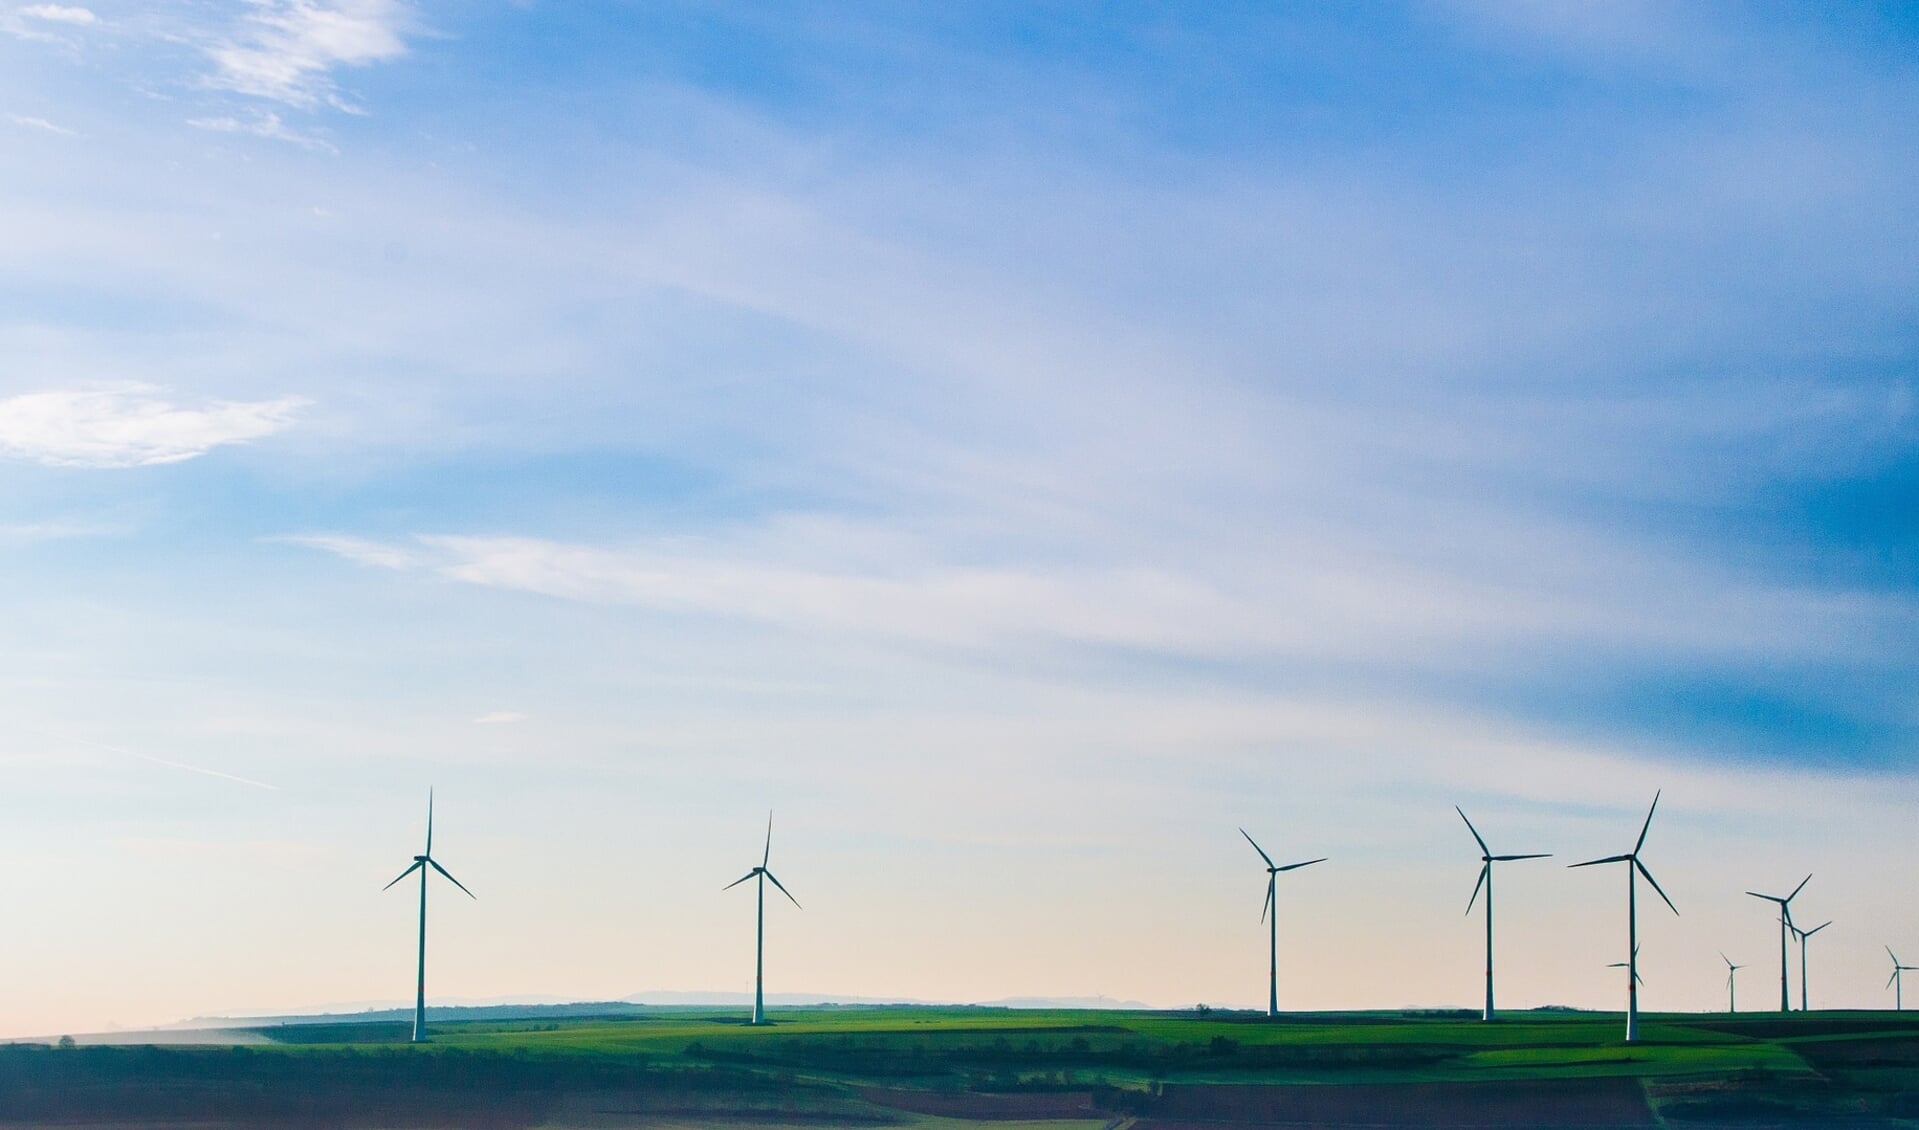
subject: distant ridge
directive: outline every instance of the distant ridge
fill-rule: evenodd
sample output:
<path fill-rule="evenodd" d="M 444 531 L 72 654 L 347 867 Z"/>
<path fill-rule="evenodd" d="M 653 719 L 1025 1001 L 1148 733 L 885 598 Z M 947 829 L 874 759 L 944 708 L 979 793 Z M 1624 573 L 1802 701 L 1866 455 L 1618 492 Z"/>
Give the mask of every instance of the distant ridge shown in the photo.
<path fill-rule="evenodd" d="M 558 1001 L 538 998 L 474 1004 L 428 1004 L 428 1019 L 446 1021 L 518 1020 L 637 1016 L 656 1010 L 734 1008 L 751 1008 L 752 995 L 742 992 L 652 990 L 609 1001 Z M 1015 997 L 975 1002 L 947 1002 L 908 998 L 889 998 L 813 993 L 767 994 L 767 1004 L 778 1007 L 968 1007 L 1014 1009 L 1152 1010 L 1143 1002 L 1102 997 Z M 348 1004 L 332 1008 L 280 1014 L 246 1012 L 193 1018 L 152 1030 L 235 1029 L 318 1024 L 411 1022 L 412 1008 L 398 1003 L 376 1002 L 364 1005 Z"/>

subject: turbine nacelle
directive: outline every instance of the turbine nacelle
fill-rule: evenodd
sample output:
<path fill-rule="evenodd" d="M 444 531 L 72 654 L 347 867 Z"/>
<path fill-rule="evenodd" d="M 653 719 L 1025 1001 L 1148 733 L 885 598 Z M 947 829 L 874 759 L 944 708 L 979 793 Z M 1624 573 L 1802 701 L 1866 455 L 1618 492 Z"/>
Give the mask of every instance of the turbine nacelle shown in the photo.
<path fill-rule="evenodd" d="M 1788 928 L 1792 928 L 1792 922 L 1790 910 L 1790 904 L 1809 882 L 1812 876 L 1810 872 L 1787 896 L 1774 896 L 1750 890 L 1746 892 L 1749 896 L 1776 903 L 1780 908 L 1782 920 Z"/>
<path fill-rule="evenodd" d="M 1902 964 L 1894 952 L 1887 945 L 1886 950 L 1893 963 L 1892 972 L 1885 987 L 1891 987 L 1902 980 L 1902 973 L 1906 971 L 1919 971 L 1919 966 L 1910 966 Z"/>
<path fill-rule="evenodd" d="M 798 908 L 804 909 L 770 870 L 768 866 L 770 862 L 770 844 L 772 817 L 770 812 L 768 823 L 762 864 L 754 867 L 740 878 L 726 885 L 722 890 L 730 889 L 756 877 L 763 877 L 770 882 Z"/>
<path fill-rule="evenodd" d="M 1455 809 L 1465 823 L 1481 850 L 1482 868 L 1465 912 L 1470 914 L 1482 888 L 1489 883 L 1491 875 L 1491 865 L 1496 862 L 1501 862 L 1550 857 L 1550 853 L 1531 853 L 1496 855 L 1490 852 L 1489 846 L 1460 808 L 1456 804 Z"/>
<path fill-rule="evenodd" d="M 1574 868 L 1625 862 L 1648 882 L 1675 915 L 1680 913 L 1639 857 L 1649 831 L 1650 824 L 1661 795 L 1657 791 L 1633 850 L 1627 853 L 1582 862 L 1568 866 Z"/>

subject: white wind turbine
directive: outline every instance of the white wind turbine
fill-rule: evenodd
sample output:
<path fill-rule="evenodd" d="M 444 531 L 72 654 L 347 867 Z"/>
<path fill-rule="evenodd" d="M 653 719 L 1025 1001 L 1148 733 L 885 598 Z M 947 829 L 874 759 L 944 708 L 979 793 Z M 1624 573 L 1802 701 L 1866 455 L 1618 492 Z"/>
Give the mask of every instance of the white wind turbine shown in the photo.
<path fill-rule="evenodd" d="M 1641 982 L 1636 966 L 1638 949 L 1636 913 L 1636 878 L 1643 875 L 1676 916 L 1676 908 L 1639 858 L 1660 796 L 1658 791 L 1632 852 L 1569 865 L 1574 868 L 1622 862 L 1627 864 L 1628 883 L 1629 957 L 1624 966 L 1628 971 L 1628 1000 L 1626 1020 L 1626 1041 L 1631 1042 L 1638 1040 L 1638 989 Z"/>
<path fill-rule="evenodd" d="M 1781 1002 L 1779 1012 L 1784 1013 L 1790 1011 L 1789 992 L 1788 937 L 1793 928 L 1789 904 L 1803 889 L 1813 876 L 1809 873 L 1789 895 L 1782 897 L 1768 895 L 1752 891 L 1747 892 L 1750 896 L 1775 903 L 1779 906 L 1781 976 L 1780 981 Z"/>
<path fill-rule="evenodd" d="M 1269 963 L 1269 1017 L 1277 1017 L 1277 923 L 1276 878 L 1279 873 L 1297 869 L 1324 861 L 1326 857 L 1284 865 L 1275 865 L 1272 860 L 1244 829 L 1240 828 L 1242 834 L 1264 861 L 1268 875 L 1268 884 L 1262 911 L 1262 921 L 1267 921 L 1270 914 Z"/>
<path fill-rule="evenodd" d="M 1494 996 L 1494 927 L 1493 904 L 1493 863 L 1549 857 L 1550 853 L 1493 855 L 1483 838 L 1457 805 L 1456 809 L 1482 851 L 1482 864 L 1473 894 L 1466 909 L 1469 915 L 1482 887 L 1485 892 L 1485 931 L 1486 935 L 1485 1000 L 1482 1019 L 1488 1021 L 1496 1019 Z"/>
<path fill-rule="evenodd" d="M 1810 937 L 1833 923 L 1829 921 L 1809 930 L 1801 930 L 1794 926 L 1790 927 L 1799 944 L 1801 959 L 1801 1012 L 1808 1011 L 1807 947 Z"/>
<path fill-rule="evenodd" d="M 1886 986 L 1895 988 L 1895 1011 L 1903 1011 L 1902 992 L 1902 972 L 1907 971 L 1919 971 L 1919 966 L 1908 966 L 1901 964 L 1896 955 L 1887 945 L 1886 950 L 1893 963 L 1892 973 Z"/>
<path fill-rule="evenodd" d="M 471 898 L 477 898 L 431 856 L 433 825 L 433 800 L 430 788 L 425 850 L 422 854 L 414 857 L 411 865 L 384 888 L 389 889 L 417 870 L 420 875 L 419 930 L 418 937 L 418 975 L 416 985 L 416 1005 L 412 1038 L 413 1043 L 426 1041 L 425 998 L 425 981 L 427 882 L 429 870 L 438 872 Z"/>
<path fill-rule="evenodd" d="M 763 992 L 763 980 L 765 883 L 769 881 L 799 909 L 800 904 L 769 870 L 772 815 L 770 811 L 762 863 L 722 889 L 728 889 L 757 877 L 756 968 L 753 1015 L 751 1023 L 757 1025 L 765 1023 Z"/>

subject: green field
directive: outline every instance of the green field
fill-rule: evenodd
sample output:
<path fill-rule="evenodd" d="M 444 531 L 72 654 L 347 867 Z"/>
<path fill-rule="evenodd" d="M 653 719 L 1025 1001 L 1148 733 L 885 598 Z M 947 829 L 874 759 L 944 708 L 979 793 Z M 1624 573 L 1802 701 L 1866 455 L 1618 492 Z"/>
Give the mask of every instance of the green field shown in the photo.
<path fill-rule="evenodd" d="M 0 1121 L 15 1123 L 434 1126 L 1007 1125 L 1012 1122 L 1099 1126 L 1418 1125 L 1919 1126 L 1919 1020 L 1888 1013 L 1642 1017 L 1643 1042 L 1624 1045 L 1617 1015 L 1519 1012 L 1493 1025 L 1459 1017 L 1364 1013 L 1267 1017 L 1252 1014 L 905 1008 L 775 1010 L 770 1026 L 751 1028 L 735 1013 L 663 1009 L 619 1016 L 440 1022 L 429 1045 L 409 1046 L 405 1023 L 296 1024 L 261 1028 L 270 1045 L 232 1048 L 0 1048 Z"/>

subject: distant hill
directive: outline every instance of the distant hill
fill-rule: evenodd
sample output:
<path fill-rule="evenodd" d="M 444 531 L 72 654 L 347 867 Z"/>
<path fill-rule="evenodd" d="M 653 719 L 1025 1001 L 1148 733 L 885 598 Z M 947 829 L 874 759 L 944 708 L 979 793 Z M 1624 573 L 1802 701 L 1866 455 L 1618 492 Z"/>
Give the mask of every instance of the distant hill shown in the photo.
<path fill-rule="evenodd" d="M 648 1007 L 625 1001 L 539 1004 L 506 1004 L 463 1006 L 430 1006 L 426 1009 L 428 1021 L 486 1021 L 548 1019 L 568 1019 L 640 1015 L 649 1011 Z M 409 1007 L 388 1007 L 353 1011 L 257 1016 L 195 1018 L 169 1027 L 234 1029 L 297 1025 L 396 1022 L 411 1022 L 414 1010 Z"/>
<path fill-rule="evenodd" d="M 478 1004 L 428 1005 L 428 1022 L 563 1019 L 634 1016 L 679 1009 L 751 1008 L 751 993 L 703 991 L 651 990 L 617 1000 L 593 1002 L 564 1002 L 533 1000 Z M 773 1007 L 861 1007 L 918 1006 L 1020 1009 L 1085 1009 L 1146 1010 L 1152 1007 L 1142 1002 L 1101 997 L 1019 997 L 980 1002 L 941 1002 L 904 998 L 882 998 L 814 993 L 768 993 L 766 1003 Z M 291 1025 L 354 1024 L 411 1021 L 413 1009 L 395 1005 L 356 1007 L 349 1005 L 336 1010 L 267 1015 L 236 1015 L 200 1017 L 165 1026 L 165 1030 L 244 1029 Z"/>

